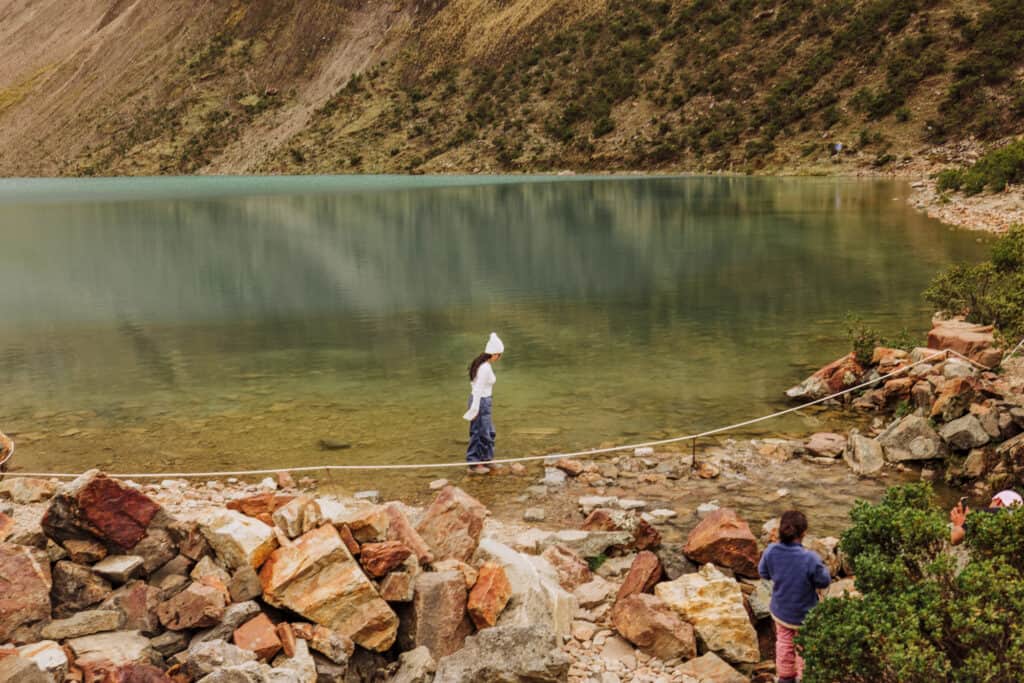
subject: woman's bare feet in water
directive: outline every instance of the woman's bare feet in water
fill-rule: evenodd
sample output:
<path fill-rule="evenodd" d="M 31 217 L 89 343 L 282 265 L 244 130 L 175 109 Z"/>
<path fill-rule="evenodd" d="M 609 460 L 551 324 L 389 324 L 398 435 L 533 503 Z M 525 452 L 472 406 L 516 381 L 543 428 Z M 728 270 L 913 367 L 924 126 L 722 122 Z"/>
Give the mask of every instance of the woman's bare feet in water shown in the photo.
<path fill-rule="evenodd" d="M 483 465 L 478 465 L 468 468 L 468 472 L 471 474 L 487 474 L 491 471 L 487 466 Z"/>

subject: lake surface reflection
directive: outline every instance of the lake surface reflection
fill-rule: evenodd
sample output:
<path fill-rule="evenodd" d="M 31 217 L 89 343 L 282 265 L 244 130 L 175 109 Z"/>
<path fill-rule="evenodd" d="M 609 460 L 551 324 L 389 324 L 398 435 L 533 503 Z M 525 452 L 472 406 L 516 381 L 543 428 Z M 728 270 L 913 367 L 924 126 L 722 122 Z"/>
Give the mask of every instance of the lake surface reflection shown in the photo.
<path fill-rule="evenodd" d="M 500 456 L 517 456 L 660 437 L 715 427 L 776 410 L 786 387 L 846 350 L 843 315 L 855 311 L 887 331 L 925 331 L 930 313 L 919 294 L 937 268 L 984 255 L 975 235 L 954 232 L 908 208 L 904 183 L 830 179 L 691 178 L 203 178 L 0 181 L 0 428 L 18 435 L 20 468 L 78 470 L 97 465 L 120 471 L 273 467 L 302 464 L 458 461 L 464 449 L 465 367 L 493 329 L 505 339 L 507 353 L 497 370 L 495 412 Z M 813 427 L 806 416 L 764 426 L 770 432 Z M 320 451 L 321 438 L 351 446 L 341 451 Z"/>

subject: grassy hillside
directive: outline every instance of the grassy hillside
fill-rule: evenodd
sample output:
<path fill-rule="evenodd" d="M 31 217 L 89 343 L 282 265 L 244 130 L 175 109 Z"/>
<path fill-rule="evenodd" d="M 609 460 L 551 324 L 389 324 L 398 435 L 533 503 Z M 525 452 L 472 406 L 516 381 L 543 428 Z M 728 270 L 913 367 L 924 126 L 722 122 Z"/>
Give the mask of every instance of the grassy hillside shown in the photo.
<path fill-rule="evenodd" d="M 176 9 L 189 28 L 151 45 L 169 57 L 141 74 L 125 74 L 94 93 L 104 106 L 78 99 L 56 113 L 40 116 L 39 102 L 59 101 L 69 75 L 44 57 L 24 66 L 13 80 L 0 75 L 0 173 L 89 174 L 225 172 L 435 172 L 601 170 L 704 170 L 825 172 L 860 167 L 890 170 L 909 163 L 957 160 L 966 140 L 988 145 L 1024 131 L 1024 15 L 1017 0 L 502 0 L 291 2 L 213 0 L 202 18 L 188 17 L 187 3 Z M 138 40 L 137 26 L 106 28 L 110 41 Z"/>

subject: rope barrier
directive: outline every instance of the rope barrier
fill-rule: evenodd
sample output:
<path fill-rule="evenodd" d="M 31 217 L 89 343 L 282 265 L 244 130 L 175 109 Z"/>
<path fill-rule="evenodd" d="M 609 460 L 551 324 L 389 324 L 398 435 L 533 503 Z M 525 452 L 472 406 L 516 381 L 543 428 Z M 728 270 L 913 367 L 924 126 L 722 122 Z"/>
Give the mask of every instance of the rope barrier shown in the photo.
<path fill-rule="evenodd" d="M 693 434 L 632 444 L 570 452 L 491 460 L 486 465 L 508 464 L 572 458 L 585 458 L 640 448 L 662 446 L 711 436 L 773 419 L 824 403 L 906 372 L 915 367 L 942 356 L 954 355 L 983 370 L 992 370 L 995 366 L 985 366 L 953 350 L 948 349 L 939 351 L 894 371 L 821 398 L 793 407 L 753 419 Z M 364 471 L 463 468 L 468 466 L 465 461 L 455 462 L 370 465 L 324 465 L 210 472 L 152 473 L 107 473 L 110 477 L 123 479 L 190 478 L 216 478 L 220 477 L 269 475 L 286 471 L 292 473 L 323 471 Z M 4 476 L 55 478 L 77 478 L 82 473 L 28 472 L 6 472 Z M 1014 351 L 1024 346 L 1024 338 Z"/>

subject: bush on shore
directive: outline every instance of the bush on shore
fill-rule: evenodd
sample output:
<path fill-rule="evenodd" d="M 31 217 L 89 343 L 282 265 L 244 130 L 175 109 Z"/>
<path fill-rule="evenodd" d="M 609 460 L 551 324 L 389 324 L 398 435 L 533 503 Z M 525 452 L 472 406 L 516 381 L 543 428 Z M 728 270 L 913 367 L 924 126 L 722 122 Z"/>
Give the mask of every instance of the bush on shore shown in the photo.
<path fill-rule="evenodd" d="M 966 542 L 971 557 L 961 571 L 947 548 L 946 512 L 937 505 L 931 486 L 923 483 L 891 488 L 877 505 L 860 502 L 851 512 L 852 527 L 843 534 L 840 547 L 853 568 L 862 598 L 848 597 L 826 600 L 810 613 L 798 638 L 806 659 L 805 683 L 841 682 L 896 682 L 907 683 L 943 681 L 981 682 L 1016 681 L 1024 665 L 1024 573 L 1024 508 L 990 514 L 975 512 L 967 517 Z"/>
<path fill-rule="evenodd" d="M 1006 146 L 987 153 L 971 166 L 957 169 L 948 169 L 940 172 L 937 176 L 937 186 L 940 191 L 952 190 L 961 191 L 968 195 L 978 194 L 987 189 L 993 192 L 1001 192 L 1009 185 L 1024 182 L 1024 138 Z"/>
<path fill-rule="evenodd" d="M 994 244 L 988 261 L 975 265 L 958 264 L 936 276 L 924 294 L 926 300 L 939 310 L 949 314 L 965 316 L 966 320 L 981 324 L 992 324 L 1007 341 L 1015 342 L 1024 336 L 1024 226 L 1016 226 Z"/>

